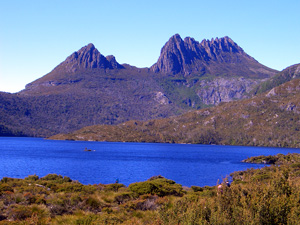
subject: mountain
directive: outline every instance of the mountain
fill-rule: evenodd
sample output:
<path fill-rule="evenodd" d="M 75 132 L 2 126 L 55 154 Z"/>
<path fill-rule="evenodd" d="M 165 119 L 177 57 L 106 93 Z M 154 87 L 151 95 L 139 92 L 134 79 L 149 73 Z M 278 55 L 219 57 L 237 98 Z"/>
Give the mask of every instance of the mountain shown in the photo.
<path fill-rule="evenodd" d="M 163 92 L 164 91 L 157 81 L 157 76 L 148 72 L 148 69 L 141 69 L 127 65 L 120 65 L 113 56 L 104 57 L 91 43 L 67 57 L 65 61 L 60 64 L 49 73 L 37 80 L 27 85 L 25 89 L 16 94 L 8 94 L 4 93 L 0 94 L 0 103 L 3 106 L 0 111 L 0 125 L 2 125 L 13 133 L 21 133 L 28 136 L 40 136 L 45 137 L 59 133 L 72 131 L 88 125 L 97 124 L 117 124 L 132 119 L 142 120 L 153 118 L 163 118 L 184 112 L 186 110 L 172 103 Z"/>
<path fill-rule="evenodd" d="M 83 140 L 96 141 L 141 142 L 191 143 L 196 144 L 242 145 L 257 146 L 290 147 L 300 147 L 300 79 L 295 79 L 286 83 L 274 88 L 268 92 L 248 99 L 221 104 L 210 108 L 193 111 L 179 116 L 162 119 L 150 120 L 145 122 L 137 121 L 131 121 L 117 125 L 99 125 L 86 127 L 72 133 L 57 135 L 51 138 L 54 139 Z"/>
<path fill-rule="evenodd" d="M 172 36 L 162 49 L 158 61 L 150 68 L 154 72 L 160 72 L 168 74 L 176 74 L 180 73 L 185 76 L 189 76 L 193 74 L 202 75 L 207 74 L 221 76 L 242 76 L 245 78 L 267 78 L 273 75 L 276 71 L 260 64 L 256 60 L 245 53 L 241 47 L 236 44 L 233 40 L 226 36 L 226 37 L 209 40 L 204 40 L 200 43 L 189 37 L 186 37 L 183 41 L 180 36 L 177 34 Z"/>
<path fill-rule="evenodd" d="M 273 77 L 261 83 L 256 87 L 253 89 L 252 93 L 254 94 L 258 94 L 271 90 L 271 89 L 280 85 L 293 79 L 297 79 L 300 78 L 300 64 L 296 64 L 291 66 L 290 66 L 279 73 Z"/>
<path fill-rule="evenodd" d="M 57 91 L 60 92 L 59 88 L 54 88 L 58 86 L 65 88 L 67 84 L 72 84 L 80 82 L 87 78 L 87 74 L 92 72 L 93 73 L 106 74 L 107 70 L 120 70 L 125 68 L 116 61 L 115 57 L 111 55 L 106 57 L 101 54 L 95 47 L 93 44 L 89 44 L 83 47 L 66 58 L 66 60 L 60 64 L 55 68 L 48 74 L 37 80 L 27 85 L 26 84 L 26 89 L 20 92 L 21 95 L 36 94 L 48 94 L 48 91 L 53 92 L 57 94 Z"/>
<path fill-rule="evenodd" d="M 193 90 L 194 95 L 180 100 L 185 104 L 197 109 L 206 105 L 216 105 L 222 102 L 227 102 L 239 99 L 248 98 L 250 93 L 257 85 L 275 75 L 278 71 L 269 68 L 261 64 L 244 52 L 244 50 L 228 37 L 219 38 L 197 42 L 192 38 L 188 37 L 181 39 L 180 35 L 176 34 L 170 38 L 168 42 L 163 47 L 159 59 L 150 69 L 152 72 L 166 74 L 170 77 L 165 85 L 167 91 L 172 90 L 166 94 L 172 95 L 173 90 L 188 87 L 189 90 Z"/>
<path fill-rule="evenodd" d="M 179 115 L 185 112 L 239 99 L 248 98 L 251 90 L 265 80 L 275 75 L 276 71 L 261 65 L 248 55 L 236 44 L 230 38 L 226 37 L 209 41 L 205 40 L 200 43 L 191 38 L 185 38 L 183 42 L 179 35 L 174 35 L 162 49 L 158 62 L 150 68 L 139 68 L 126 64 L 119 64 L 114 56 L 104 56 L 97 50 L 93 44 L 88 44 L 69 56 L 49 73 L 27 85 L 25 89 L 16 94 L 0 93 L 0 135 L 18 135 L 45 137 L 59 133 L 71 132 L 86 126 L 100 124 L 120 124 L 130 120 L 138 120 L 142 121 Z"/>

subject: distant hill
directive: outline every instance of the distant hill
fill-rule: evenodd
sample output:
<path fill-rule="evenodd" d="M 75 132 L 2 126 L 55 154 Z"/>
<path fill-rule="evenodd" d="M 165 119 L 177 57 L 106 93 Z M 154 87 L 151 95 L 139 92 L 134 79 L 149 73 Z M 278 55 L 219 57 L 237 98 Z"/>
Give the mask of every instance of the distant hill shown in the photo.
<path fill-rule="evenodd" d="M 198 110 L 178 116 L 165 119 L 150 120 L 145 122 L 135 121 L 131 121 L 121 124 L 112 126 L 104 125 L 99 125 L 87 127 L 69 134 L 53 136 L 52 139 L 84 140 L 95 141 L 114 141 L 137 142 L 156 142 L 179 143 L 240 145 L 286 147 L 300 147 L 300 79 L 296 79 L 272 89 L 267 93 L 259 95 L 249 99 L 220 104 L 220 105 L 210 108 Z"/>
<path fill-rule="evenodd" d="M 263 66 L 247 54 L 235 43 L 228 37 L 208 41 L 204 40 L 200 43 L 191 38 L 181 39 L 180 35 L 173 35 L 162 49 L 159 59 L 151 68 L 138 68 L 126 64 L 120 65 L 114 56 L 103 56 L 92 43 L 83 47 L 69 56 L 49 73 L 39 79 L 28 84 L 24 90 L 16 94 L 0 93 L 0 135 L 18 135 L 45 137 L 59 133 L 71 132 L 86 126 L 100 124 L 119 124 L 129 120 L 138 120 L 143 121 L 158 118 L 165 118 L 181 114 L 185 112 L 239 99 L 247 98 L 252 89 L 265 80 L 275 75 L 277 71 Z"/>
<path fill-rule="evenodd" d="M 253 92 L 251 93 L 258 94 L 271 90 L 271 89 L 280 85 L 293 79 L 297 79 L 300 78 L 300 64 L 296 64 L 291 66 L 290 66 L 279 73 L 273 77 L 261 83 L 251 91 Z"/>

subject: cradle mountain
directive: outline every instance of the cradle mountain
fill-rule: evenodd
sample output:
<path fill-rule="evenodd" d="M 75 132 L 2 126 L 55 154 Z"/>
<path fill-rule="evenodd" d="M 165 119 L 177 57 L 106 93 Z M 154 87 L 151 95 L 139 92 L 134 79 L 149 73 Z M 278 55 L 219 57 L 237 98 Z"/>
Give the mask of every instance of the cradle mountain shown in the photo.
<path fill-rule="evenodd" d="M 60 64 L 47 74 L 27 85 L 25 89 L 15 94 L 0 92 L 0 136 L 25 136 L 46 137 L 60 133 L 68 133 L 90 125 L 104 124 L 111 125 L 121 124 L 130 120 L 145 121 L 155 119 L 161 119 L 182 114 L 189 111 L 219 105 L 220 103 L 249 98 L 263 89 L 259 86 L 276 78 L 278 72 L 261 64 L 249 55 L 229 37 L 217 38 L 199 42 L 189 37 L 183 39 L 176 33 L 166 42 L 156 63 L 149 68 L 139 68 L 126 64 L 119 64 L 114 56 L 103 56 L 93 44 L 89 44 L 67 57 L 65 61 Z"/>

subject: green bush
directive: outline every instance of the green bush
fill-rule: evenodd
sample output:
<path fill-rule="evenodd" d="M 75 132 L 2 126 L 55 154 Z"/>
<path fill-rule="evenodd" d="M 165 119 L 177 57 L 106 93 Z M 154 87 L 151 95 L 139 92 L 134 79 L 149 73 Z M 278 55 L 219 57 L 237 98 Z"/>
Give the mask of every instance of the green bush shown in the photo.
<path fill-rule="evenodd" d="M 204 189 L 202 187 L 196 186 L 191 186 L 191 189 L 195 192 L 202 192 Z"/>
<path fill-rule="evenodd" d="M 6 191 L 13 192 L 14 192 L 13 188 L 7 184 L 6 183 L 2 183 L 2 185 L 0 182 L 0 194 L 1 194 Z"/>
<path fill-rule="evenodd" d="M 88 197 L 90 198 L 86 199 L 86 204 L 90 207 L 94 209 L 96 209 L 100 207 L 101 205 L 99 201 L 92 197 Z"/>
<path fill-rule="evenodd" d="M 147 181 L 134 183 L 129 185 L 128 189 L 133 192 L 139 195 L 140 195 L 148 194 L 157 195 L 161 197 L 168 195 L 182 196 L 184 192 L 182 187 L 180 184 L 176 184 L 174 181 L 164 178 L 159 177 L 157 178 L 151 178 Z"/>
<path fill-rule="evenodd" d="M 112 183 L 114 184 L 109 184 L 105 185 L 105 186 L 104 190 L 108 191 L 112 191 L 117 192 L 120 188 L 124 188 L 125 186 L 124 184 L 116 183 Z"/>
<path fill-rule="evenodd" d="M 29 175 L 29 176 L 24 179 L 30 181 L 35 181 L 39 180 L 39 176 L 38 176 L 34 174 L 35 175 Z"/>
<path fill-rule="evenodd" d="M 71 182 L 73 181 L 68 177 L 66 176 L 62 177 L 61 175 L 53 174 L 49 174 L 44 177 L 40 179 L 42 180 L 47 181 L 54 181 L 58 183 L 62 183 Z"/>
<path fill-rule="evenodd" d="M 128 188 L 129 188 L 129 190 L 139 195 L 148 194 L 153 194 L 157 193 L 158 189 L 157 186 L 150 182 L 146 181 L 147 182 L 141 182 L 130 184 Z"/>

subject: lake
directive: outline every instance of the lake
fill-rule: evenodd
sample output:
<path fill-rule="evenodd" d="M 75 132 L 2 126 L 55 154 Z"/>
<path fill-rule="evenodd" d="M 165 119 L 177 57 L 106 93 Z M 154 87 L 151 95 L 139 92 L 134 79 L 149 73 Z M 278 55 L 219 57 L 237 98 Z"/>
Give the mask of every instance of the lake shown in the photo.
<path fill-rule="evenodd" d="M 175 144 L 139 143 L 121 143 L 99 142 L 71 141 L 63 141 L 47 140 L 40 138 L 0 137 L 0 180 L 4 177 L 23 178 L 35 174 L 42 177 L 50 173 L 65 175 L 84 184 L 103 184 L 114 183 L 117 178 L 120 183 L 127 185 L 134 182 L 144 181 L 153 176 L 160 175 L 173 180 L 185 186 L 198 185 L 196 186 L 215 185 L 224 178 L 234 171 L 243 170 L 251 167 L 256 168 L 263 167 L 261 165 L 241 163 L 241 160 L 251 156 L 266 155 L 274 155 L 280 153 L 300 153 L 300 149 L 229 146 L 203 145 Z M 85 148 L 95 151 L 84 151 Z"/>

